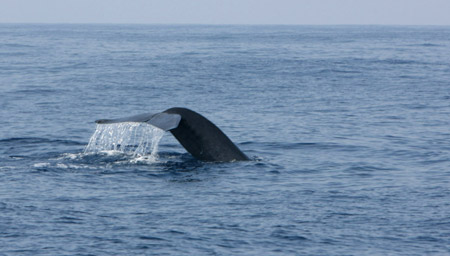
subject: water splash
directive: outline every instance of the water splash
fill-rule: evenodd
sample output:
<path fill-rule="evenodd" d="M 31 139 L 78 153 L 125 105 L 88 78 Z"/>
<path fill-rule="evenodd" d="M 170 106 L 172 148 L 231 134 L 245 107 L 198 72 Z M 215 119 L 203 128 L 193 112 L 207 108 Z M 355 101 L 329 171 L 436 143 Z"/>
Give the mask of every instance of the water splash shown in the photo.
<path fill-rule="evenodd" d="M 91 137 L 89 142 L 84 151 L 84 153 L 112 152 L 117 152 L 131 155 L 136 161 L 157 160 L 158 145 L 165 131 L 145 123 L 140 123 L 124 122 L 126 123 L 104 124 L 98 124 L 94 133 Z"/>

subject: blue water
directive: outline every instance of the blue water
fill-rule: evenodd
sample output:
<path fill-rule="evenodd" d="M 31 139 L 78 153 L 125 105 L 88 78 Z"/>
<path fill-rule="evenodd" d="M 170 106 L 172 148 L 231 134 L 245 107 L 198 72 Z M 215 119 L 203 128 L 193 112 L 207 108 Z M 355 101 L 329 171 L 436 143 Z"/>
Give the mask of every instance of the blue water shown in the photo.
<path fill-rule="evenodd" d="M 213 26 L 137 25 L 40 25 L 0 24 L 0 255 L 446 255 L 450 254 L 450 27 L 380 26 Z M 93 120 L 162 111 L 175 106 L 190 108 L 202 114 L 219 126 L 252 160 L 248 162 L 208 163 L 196 161 L 168 132 L 160 141 L 157 161 L 135 161 L 134 156 L 118 152 L 83 153 L 96 128 Z"/>

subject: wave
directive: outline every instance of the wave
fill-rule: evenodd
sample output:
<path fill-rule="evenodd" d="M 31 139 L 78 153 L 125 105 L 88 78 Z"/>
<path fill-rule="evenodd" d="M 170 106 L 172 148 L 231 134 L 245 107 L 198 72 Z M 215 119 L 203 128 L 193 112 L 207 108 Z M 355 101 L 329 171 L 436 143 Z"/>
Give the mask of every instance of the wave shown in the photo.
<path fill-rule="evenodd" d="M 342 144 L 331 142 L 291 142 L 293 143 L 287 142 L 244 142 L 239 144 L 249 148 L 264 148 L 276 150 L 283 149 L 287 150 L 306 149 L 334 150 L 347 151 L 357 151 L 362 150 L 368 148 L 368 147 L 357 145 Z"/>
<path fill-rule="evenodd" d="M 0 50 L 2 47 L 9 48 L 32 48 L 36 46 L 26 44 L 14 43 L 3 43 L 5 44 L 0 44 Z"/>
<path fill-rule="evenodd" d="M 79 145 L 84 145 L 86 144 L 78 141 L 77 141 L 62 139 L 52 139 L 37 137 L 11 137 L 13 138 L 0 139 L 0 147 L 1 145 L 10 144 L 25 145 L 42 144 L 51 144 L 56 143 L 54 144 L 70 145 L 74 145 L 81 146 Z"/>

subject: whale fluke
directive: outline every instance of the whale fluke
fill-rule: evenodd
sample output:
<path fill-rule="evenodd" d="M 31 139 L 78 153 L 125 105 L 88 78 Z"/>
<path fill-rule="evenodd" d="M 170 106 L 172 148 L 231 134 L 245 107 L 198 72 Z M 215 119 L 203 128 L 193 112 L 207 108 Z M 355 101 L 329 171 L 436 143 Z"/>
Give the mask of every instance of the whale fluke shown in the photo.
<path fill-rule="evenodd" d="M 124 122 L 144 122 L 159 128 L 165 131 L 170 131 L 183 147 L 196 158 L 203 161 L 216 161 L 220 162 L 237 161 L 244 161 L 249 159 L 219 128 L 210 121 L 201 115 L 189 109 L 183 108 L 171 108 L 159 113 L 147 113 L 123 118 L 113 119 L 103 119 L 95 121 L 98 124 L 108 124 Z"/>
<path fill-rule="evenodd" d="M 148 113 L 136 115 L 128 117 L 121 118 L 115 119 L 102 119 L 94 121 L 98 124 L 108 124 L 126 122 L 145 122 L 163 130 L 168 131 L 177 127 L 181 119 L 181 116 L 177 114 L 170 114 L 162 112 L 163 113 Z"/>

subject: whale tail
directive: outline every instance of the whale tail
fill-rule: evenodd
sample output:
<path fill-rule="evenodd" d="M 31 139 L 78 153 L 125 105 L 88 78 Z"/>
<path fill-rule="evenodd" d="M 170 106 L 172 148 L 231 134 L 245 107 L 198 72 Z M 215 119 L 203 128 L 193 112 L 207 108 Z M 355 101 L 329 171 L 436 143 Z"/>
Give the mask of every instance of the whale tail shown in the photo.
<path fill-rule="evenodd" d="M 219 128 L 210 121 L 201 115 L 191 110 L 184 108 L 172 108 L 160 113 L 147 113 L 123 118 L 113 119 L 102 119 L 95 121 L 98 124 L 108 124 L 126 122 L 144 122 L 166 131 L 170 131 L 183 147 L 197 159 L 205 161 L 217 161 L 221 162 L 236 161 L 244 161 L 249 159 Z"/>

